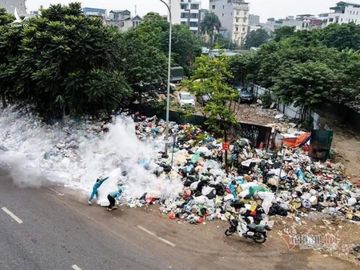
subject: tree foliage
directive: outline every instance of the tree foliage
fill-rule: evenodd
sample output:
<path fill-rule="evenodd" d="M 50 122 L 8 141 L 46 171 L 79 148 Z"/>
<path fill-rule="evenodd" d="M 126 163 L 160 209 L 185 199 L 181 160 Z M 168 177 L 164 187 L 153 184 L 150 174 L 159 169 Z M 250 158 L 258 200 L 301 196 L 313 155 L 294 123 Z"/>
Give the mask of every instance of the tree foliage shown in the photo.
<path fill-rule="evenodd" d="M 48 116 L 60 116 L 64 113 L 77 114 L 95 114 L 108 113 L 126 104 L 132 92 L 121 71 L 121 61 L 119 35 L 114 29 L 103 26 L 102 22 L 96 18 L 88 18 L 83 15 L 79 4 L 73 3 L 68 6 L 54 5 L 47 10 L 43 10 L 41 16 L 31 18 L 19 26 L 9 28 L 0 45 L 7 47 L 7 62 L 0 67 L 0 77 L 7 83 L 1 90 L 6 99 L 33 105 L 40 114 Z"/>
<path fill-rule="evenodd" d="M 295 31 L 295 27 L 287 26 L 285 26 L 274 30 L 274 40 L 278 42 L 279 41 L 283 39 L 285 39 L 293 35 L 294 35 Z"/>
<path fill-rule="evenodd" d="M 253 47 L 260 47 L 260 46 L 268 41 L 270 37 L 266 30 L 262 29 L 258 29 L 255 31 L 251 31 L 251 32 L 247 34 L 245 41 L 244 46 L 245 49 L 249 49 Z"/>
<path fill-rule="evenodd" d="M 159 49 L 164 54 L 167 56 L 168 51 L 169 25 L 165 18 L 156 13 L 148 13 L 144 18 L 143 22 L 136 28 L 129 31 L 131 35 L 135 36 L 142 44 L 143 48 L 147 47 L 151 47 Z M 199 56 L 201 52 L 200 40 L 184 25 L 174 25 L 172 28 L 172 65 L 179 65 L 183 67 L 187 75 L 189 75 L 195 57 Z"/>
<path fill-rule="evenodd" d="M 262 45 L 259 50 L 249 55 L 243 55 L 235 57 L 231 60 L 231 68 L 234 73 L 234 79 L 240 83 L 256 83 L 273 90 L 284 102 L 297 104 L 310 108 L 327 101 L 336 102 L 348 105 L 355 108 L 360 108 L 360 85 L 359 81 L 360 75 L 360 54 L 359 49 L 360 39 L 360 25 L 344 24 L 342 25 L 331 25 L 324 29 L 309 31 L 302 31 L 294 32 L 294 29 L 285 27 L 276 30 L 274 40 Z"/>
<path fill-rule="evenodd" d="M 210 47 L 212 47 L 215 42 L 214 38 L 216 33 L 218 33 L 220 29 L 221 25 L 221 23 L 218 17 L 215 13 L 211 12 L 208 12 L 200 23 L 200 29 L 202 34 L 206 34 L 209 35 L 210 39 Z"/>
<path fill-rule="evenodd" d="M 14 16 L 7 13 L 5 9 L 0 7 L 0 26 L 4 25 L 9 24 L 15 20 L 15 17 Z"/>
<path fill-rule="evenodd" d="M 214 58 L 210 58 L 206 56 L 202 56 L 197 58 L 196 58 L 194 71 L 187 85 L 190 91 L 198 97 L 205 95 L 212 97 L 205 105 L 203 109 L 204 114 L 208 119 L 207 124 L 213 129 L 217 131 L 223 131 L 227 128 L 227 124 L 231 124 L 237 122 L 230 103 L 238 98 L 238 92 L 228 83 L 228 79 L 232 77 L 228 60 L 229 59 L 223 56 Z"/>
<path fill-rule="evenodd" d="M 30 105 L 45 117 L 60 117 L 65 114 L 78 115 L 88 114 L 93 115 L 109 114 L 116 110 L 126 107 L 134 100 L 134 92 L 141 96 L 145 92 L 156 90 L 164 86 L 166 82 L 169 24 L 163 17 L 154 13 L 147 14 L 144 18 L 144 22 L 137 27 L 125 33 L 121 33 L 115 28 L 106 26 L 99 18 L 87 17 L 83 14 L 79 3 L 72 3 L 67 6 L 59 5 L 53 5 L 48 9 L 42 10 L 41 15 L 37 16 L 16 24 L 10 24 L 15 19 L 6 13 L 4 9 L 0 9 L 0 96 L 4 106 L 8 102 Z M 193 33 L 183 26 L 175 26 L 173 33 L 173 65 L 182 65 L 189 73 L 194 59 L 200 52 L 200 43 Z"/>
<path fill-rule="evenodd" d="M 299 63 L 283 68 L 279 73 L 272 88 L 283 101 L 287 103 L 293 103 L 297 106 L 302 105 L 307 108 L 312 109 L 328 97 L 335 82 L 335 73 L 326 64 L 321 62 L 308 61 L 304 63 Z"/>

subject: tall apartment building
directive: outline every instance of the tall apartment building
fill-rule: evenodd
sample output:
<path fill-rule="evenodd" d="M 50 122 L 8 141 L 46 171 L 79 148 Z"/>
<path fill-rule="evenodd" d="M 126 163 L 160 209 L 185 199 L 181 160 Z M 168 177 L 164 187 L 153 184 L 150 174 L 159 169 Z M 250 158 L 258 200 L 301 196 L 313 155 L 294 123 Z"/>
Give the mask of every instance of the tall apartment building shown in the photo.
<path fill-rule="evenodd" d="M 248 32 L 249 24 L 249 4 L 243 0 L 209 0 L 209 11 L 215 13 L 219 17 L 221 24 L 225 31 L 225 35 L 238 45 L 242 45 Z"/>
<path fill-rule="evenodd" d="M 358 4 L 347 2 L 342 1 L 337 3 L 335 7 L 329 8 L 334 11 L 332 12 L 334 13 L 322 14 L 321 13 L 321 17 L 323 20 L 323 26 L 327 26 L 333 23 L 340 23 L 338 24 L 351 23 L 360 24 L 360 4 Z"/>
<path fill-rule="evenodd" d="M 249 32 L 254 31 L 255 31 L 262 28 L 261 24 L 260 23 L 260 16 L 251 14 L 249 14 Z"/>
<path fill-rule="evenodd" d="M 191 31 L 195 33 L 195 34 L 198 33 L 199 29 L 200 17 L 199 13 L 201 1 L 199 0 L 172 0 L 171 2 L 172 24 L 180 24 L 187 25 Z"/>
<path fill-rule="evenodd" d="M 0 7 L 2 7 L 6 9 L 8 13 L 13 14 L 15 13 L 15 7 L 19 16 L 23 16 L 27 15 L 26 8 L 26 0 L 1 0 L 0 3 Z"/>

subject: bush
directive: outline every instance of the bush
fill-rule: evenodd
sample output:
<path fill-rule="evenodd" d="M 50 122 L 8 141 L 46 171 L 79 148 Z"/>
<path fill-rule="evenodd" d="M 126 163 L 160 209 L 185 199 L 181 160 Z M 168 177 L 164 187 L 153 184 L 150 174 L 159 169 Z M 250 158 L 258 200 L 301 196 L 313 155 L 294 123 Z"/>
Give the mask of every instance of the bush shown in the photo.
<path fill-rule="evenodd" d="M 265 108 L 270 108 L 271 105 L 273 101 L 272 100 L 271 93 L 270 91 L 266 91 L 261 97 L 260 95 L 260 99 L 262 103 L 262 106 Z"/>

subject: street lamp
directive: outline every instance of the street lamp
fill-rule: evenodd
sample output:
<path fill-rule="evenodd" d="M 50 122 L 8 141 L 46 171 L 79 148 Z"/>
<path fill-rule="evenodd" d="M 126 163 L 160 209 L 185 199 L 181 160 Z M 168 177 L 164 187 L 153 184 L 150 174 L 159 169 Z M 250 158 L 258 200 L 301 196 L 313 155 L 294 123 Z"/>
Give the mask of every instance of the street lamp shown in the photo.
<path fill-rule="evenodd" d="M 167 155 L 169 128 L 169 118 L 170 100 L 170 86 L 171 66 L 171 49 L 172 29 L 172 24 L 171 5 L 171 0 L 169 0 L 169 3 L 167 3 L 163 0 L 159 0 L 167 7 L 169 14 L 169 40 L 168 59 L 168 68 L 167 95 L 166 114 L 166 119 L 165 138 L 165 155 Z"/>

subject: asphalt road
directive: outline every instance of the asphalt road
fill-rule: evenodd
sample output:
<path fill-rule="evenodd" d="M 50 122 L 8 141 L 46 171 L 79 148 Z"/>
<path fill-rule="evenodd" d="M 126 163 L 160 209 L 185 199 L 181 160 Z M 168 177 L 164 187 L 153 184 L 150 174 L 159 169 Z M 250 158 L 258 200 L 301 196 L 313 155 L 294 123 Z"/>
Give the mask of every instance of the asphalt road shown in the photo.
<path fill-rule="evenodd" d="M 272 235 L 264 245 L 240 241 L 238 237 L 225 238 L 223 233 L 227 224 L 219 222 L 196 226 L 170 220 L 160 214 L 159 210 L 150 208 L 134 209 L 122 208 L 111 213 L 98 206 L 88 206 L 83 194 L 58 187 L 22 188 L 15 186 L 7 173 L 0 170 L 0 270 L 33 270 L 44 269 L 48 270 L 67 269 L 83 270 L 134 269 L 296 269 L 354 269 L 354 266 L 345 261 L 330 257 L 325 258 L 321 255 L 306 251 L 289 251 L 284 243 Z"/>
<path fill-rule="evenodd" d="M 1 176 L 0 185 L 0 223 L 0 270 L 15 269 L 54 269 L 126 269 L 167 269 L 166 260 L 159 260 L 141 246 L 137 246 L 123 238 L 106 225 L 106 221 L 99 223 L 79 213 L 70 205 L 64 204 L 62 199 L 56 199 L 57 194 L 45 188 L 39 189 L 21 189 L 14 186 L 8 177 Z M 24 223 L 20 224 L 4 211 L 3 207 L 18 217 Z"/>

